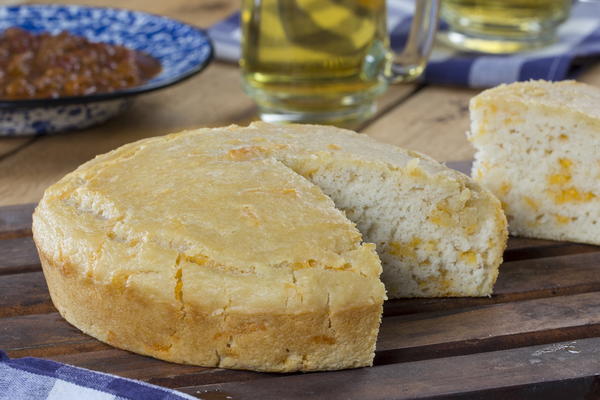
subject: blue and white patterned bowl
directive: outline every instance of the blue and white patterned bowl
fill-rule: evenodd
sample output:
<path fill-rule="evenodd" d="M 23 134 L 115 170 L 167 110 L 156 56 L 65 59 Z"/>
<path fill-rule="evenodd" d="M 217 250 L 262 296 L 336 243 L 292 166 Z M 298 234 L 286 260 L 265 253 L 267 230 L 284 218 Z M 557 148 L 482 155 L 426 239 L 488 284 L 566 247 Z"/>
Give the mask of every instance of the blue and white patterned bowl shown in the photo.
<path fill-rule="evenodd" d="M 195 27 L 166 17 L 131 10 L 96 7 L 51 5 L 0 6 L 0 32 L 15 26 L 36 33 L 46 32 L 57 34 L 64 30 L 92 41 L 122 45 L 132 49 L 146 52 L 160 61 L 162 69 L 158 75 L 139 86 L 108 93 L 50 99 L 0 100 L 0 136 L 38 135 L 85 128 L 105 121 L 123 111 L 132 100 L 132 96 L 169 86 L 200 72 L 212 60 L 213 48 L 206 32 Z"/>

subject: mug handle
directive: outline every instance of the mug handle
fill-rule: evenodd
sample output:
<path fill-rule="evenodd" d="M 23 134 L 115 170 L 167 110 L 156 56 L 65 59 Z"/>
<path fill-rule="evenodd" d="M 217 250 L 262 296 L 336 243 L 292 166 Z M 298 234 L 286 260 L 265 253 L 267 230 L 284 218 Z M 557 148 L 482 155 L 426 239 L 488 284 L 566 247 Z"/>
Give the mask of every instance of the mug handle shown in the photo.
<path fill-rule="evenodd" d="M 392 83 L 405 82 L 411 81 L 419 77 L 424 70 L 432 49 L 439 22 L 439 13 L 441 0 L 415 0 L 415 10 L 409 36 L 403 51 L 399 53 L 393 52 L 393 58 L 389 70 L 385 72 L 385 78 Z"/>

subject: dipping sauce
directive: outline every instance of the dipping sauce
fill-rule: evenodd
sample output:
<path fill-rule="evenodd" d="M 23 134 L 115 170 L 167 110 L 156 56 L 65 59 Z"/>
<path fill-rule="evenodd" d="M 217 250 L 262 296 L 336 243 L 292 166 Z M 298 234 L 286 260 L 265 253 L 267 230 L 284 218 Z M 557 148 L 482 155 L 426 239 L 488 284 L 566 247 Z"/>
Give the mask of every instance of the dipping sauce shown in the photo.
<path fill-rule="evenodd" d="M 13 27 L 6 30 L 0 36 L 0 100 L 51 98 L 106 93 L 140 85 L 159 73 L 161 69 L 160 62 L 146 53 L 129 49 L 123 46 L 91 42 L 87 39 L 64 32 L 57 35 L 52 35 L 47 33 L 35 34 L 22 29 Z"/>

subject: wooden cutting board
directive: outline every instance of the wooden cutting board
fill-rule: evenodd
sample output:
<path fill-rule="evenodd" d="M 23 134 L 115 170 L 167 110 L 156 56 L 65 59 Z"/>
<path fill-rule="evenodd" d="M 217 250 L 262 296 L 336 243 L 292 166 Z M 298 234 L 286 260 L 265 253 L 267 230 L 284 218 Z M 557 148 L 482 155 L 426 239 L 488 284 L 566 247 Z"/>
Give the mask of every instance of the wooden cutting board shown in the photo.
<path fill-rule="evenodd" d="M 301 374 L 271 374 L 197 367 L 173 364 L 115 349 L 80 332 L 62 319 L 52 305 L 31 236 L 31 213 L 34 205 L 0 207 L 0 348 L 13 357 L 36 356 L 174 388 L 207 400 L 278 399 L 441 399 L 476 399 L 492 397 L 506 399 L 600 399 L 600 247 L 542 240 L 510 238 L 493 297 L 488 298 L 422 299 L 387 301 L 378 342 L 374 367 L 333 372 Z M 451 165 L 458 169 L 467 169 L 467 163 Z"/>

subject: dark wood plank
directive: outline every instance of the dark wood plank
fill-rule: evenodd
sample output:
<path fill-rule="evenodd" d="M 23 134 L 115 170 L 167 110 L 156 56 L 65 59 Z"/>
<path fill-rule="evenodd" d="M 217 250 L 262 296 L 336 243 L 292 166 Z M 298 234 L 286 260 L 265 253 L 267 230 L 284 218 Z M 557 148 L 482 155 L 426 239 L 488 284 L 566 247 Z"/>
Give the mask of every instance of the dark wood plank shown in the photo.
<path fill-rule="evenodd" d="M 43 357 L 62 354 L 68 354 L 108 349 L 112 348 L 88 336 L 69 324 L 57 313 L 48 313 L 4 318 L 0 319 L 0 348 L 7 351 L 11 357 L 34 356 L 39 356 Z"/>
<path fill-rule="evenodd" d="M 600 292 L 533 300 L 456 310 L 449 310 L 384 318 L 378 340 L 377 360 L 380 364 L 470 353 L 584 338 L 600 334 Z M 92 351 L 103 350 L 109 347 L 82 333 L 67 323 L 56 313 L 0 318 L 0 348 L 7 350 L 11 356 L 39 356 L 43 357 Z"/>
<path fill-rule="evenodd" d="M 140 380 L 167 387 L 174 387 L 209 384 L 221 382 L 242 381 L 254 379 L 261 379 L 276 375 L 245 371 L 226 370 L 217 368 L 206 368 L 188 365 L 175 364 L 143 356 L 117 349 L 110 349 L 83 353 L 52 356 L 47 358 L 60 362 L 76 365 L 80 367 Z"/>
<path fill-rule="evenodd" d="M 416 314 L 384 318 L 378 338 L 377 351 L 377 362 L 383 364 L 416 360 L 504 349 L 600 336 L 600 292 L 595 292 L 570 296 L 563 296 L 463 309 Z"/>
<path fill-rule="evenodd" d="M 559 242 L 544 240 L 521 238 L 513 238 L 511 237 L 508 242 L 508 246 L 504 253 L 503 258 L 505 262 L 523 260 L 534 259 L 544 257 L 550 257 L 574 254 L 600 252 L 600 246 L 581 244 L 566 242 Z"/>
<path fill-rule="evenodd" d="M 542 239 L 538 239 L 521 237 L 510 237 L 507 248 L 507 250 L 516 250 L 532 248 L 539 248 L 555 246 L 559 246 L 565 244 L 570 244 L 567 242 L 561 242 Z"/>
<path fill-rule="evenodd" d="M 544 292 L 539 294 L 540 297 L 548 297 L 573 293 L 577 291 L 582 292 L 600 291 L 600 253 L 584 253 L 580 254 L 541 258 L 503 263 L 500 268 L 500 273 L 494 289 L 497 297 L 508 297 L 512 300 L 521 300 L 523 294 L 531 291 Z"/>
<path fill-rule="evenodd" d="M 25 273 L 8 275 L 0 275 L 0 318 L 14 316 L 54 312 L 56 311 L 51 302 L 46 283 L 42 272 Z"/>
<path fill-rule="evenodd" d="M 0 240 L 0 275 L 34 271 L 41 269 L 41 266 L 35 245 L 31 237 L 21 237 L 12 239 Z"/>
<path fill-rule="evenodd" d="M 35 207 L 35 204 L 23 204 L 21 205 L 16 205 L 0 207 L 0 239 L 6 239 L 32 235 L 31 234 L 31 216 Z"/>
<path fill-rule="evenodd" d="M 253 381 L 180 388 L 178 389 L 204 400 L 299 399 L 364 400 L 439 399 L 443 398 L 462 399 L 481 399 L 485 398 L 504 399 L 598 399 L 600 395 L 599 379 L 600 375 L 600 337 L 575 341 L 471 355 L 350 370 L 278 377 Z"/>
<path fill-rule="evenodd" d="M 600 252 L 508 262 L 503 264 L 500 268 L 500 273 L 494 289 L 494 293 L 491 297 L 440 299 L 413 299 L 391 300 L 384 305 L 384 315 L 389 316 L 431 311 L 455 309 L 540 298 L 600 291 Z"/>

